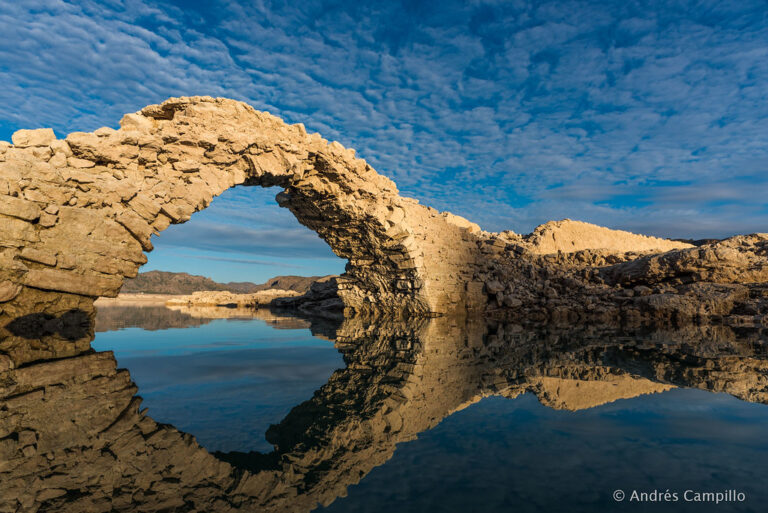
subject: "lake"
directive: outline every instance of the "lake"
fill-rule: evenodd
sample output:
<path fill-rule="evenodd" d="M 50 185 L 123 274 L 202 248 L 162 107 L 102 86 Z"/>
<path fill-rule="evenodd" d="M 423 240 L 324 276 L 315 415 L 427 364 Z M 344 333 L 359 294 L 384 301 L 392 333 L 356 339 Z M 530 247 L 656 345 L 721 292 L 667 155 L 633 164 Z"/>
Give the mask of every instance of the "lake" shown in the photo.
<path fill-rule="evenodd" d="M 310 510 L 318 501 L 322 512 L 693 511 L 763 511 L 768 499 L 767 379 L 764 338 L 723 328 L 693 328 L 653 332 L 518 326 L 445 319 L 412 322 L 348 320 L 336 327 L 331 322 L 299 319 L 283 313 L 131 307 L 100 308 L 92 349 L 113 352 L 118 366 L 128 369 L 150 418 L 193 435 L 203 448 L 246 472 L 284 471 L 288 460 L 299 477 L 286 479 L 299 498 L 267 497 L 264 503 L 270 510 Z"/>

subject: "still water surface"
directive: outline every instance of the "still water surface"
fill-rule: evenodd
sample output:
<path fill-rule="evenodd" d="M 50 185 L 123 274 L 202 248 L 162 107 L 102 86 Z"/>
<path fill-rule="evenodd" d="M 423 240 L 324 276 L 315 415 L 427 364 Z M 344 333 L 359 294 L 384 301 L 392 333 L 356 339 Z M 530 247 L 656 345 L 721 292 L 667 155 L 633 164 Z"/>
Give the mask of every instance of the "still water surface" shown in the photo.
<path fill-rule="evenodd" d="M 344 512 L 681 511 L 768 511 L 768 406 L 713 391 L 704 378 L 685 378 L 701 389 L 669 387 L 659 392 L 659 385 L 643 379 L 629 383 L 604 374 L 600 388 L 567 389 L 573 382 L 537 378 L 535 387 L 522 393 L 487 391 L 425 423 L 431 428 L 398 441 L 396 449 L 366 474 L 348 481 L 347 497 L 340 497 L 318 511 Z M 274 448 L 264 437 L 270 425 L 279 425 L 294 407 L 308 400 L 347 365 L 334 342 L 311 334 L 308 322 L 263 312 L 249 318 L 212 319 L 200 313 L 195 317 L 158 307 L 151 313 L 144 307 L 120 307 L 120 311 L 100 309 L 93 349 L 114 351 L 119 366 L 128 368 L 153 419 L 192 434 L 209 451 L 269 452 Z M 734 490 L 745 494 L 746 501 L 717 504 L 684 503 L 684 490 L 707 492 Z M 677 503 L 639 503 L 630 500 L 632 491 L 677 492 Z M 450 368 L 434 380 L 438 395 L 426 401 L 443 402 L 456 386 L 439 389 L 452 373 Z M 363 403 L 351 393 L 349 399 L 336 397 L 332 400 L 353 409 Z M 757 369 L 745 381 L 766 380 L 764 370 Z M 350 444 L 376 444 L 371 440 L 352 434 Z M 615 502 L 613 492 L 620 489 L 626 493 L 625 501 Z M 677 365 L 675 357 L 649 365 Z M 696 374 L 682 367 L 667 375 Z M 646 368 L 635 360 L 628 370 Z M 314 400 L 329 402 L 326 391 Z M 584 364 L 571 373 L 585 375 Z M 557 367 L 573 369 L 571 361 Z"/>

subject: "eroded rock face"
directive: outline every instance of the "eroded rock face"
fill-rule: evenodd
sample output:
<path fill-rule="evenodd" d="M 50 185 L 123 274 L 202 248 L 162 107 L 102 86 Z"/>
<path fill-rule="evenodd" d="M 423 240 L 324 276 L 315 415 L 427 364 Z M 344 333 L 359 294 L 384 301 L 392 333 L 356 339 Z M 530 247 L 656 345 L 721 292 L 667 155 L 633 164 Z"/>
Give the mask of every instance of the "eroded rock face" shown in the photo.
<path fill-rule="evenodd" d="M 72 308 L 87 309 L 93 297 L 117 295 L 125 277 L 134 277 L 152 247 L 151 236 L 205 208 L 216 195 L 233 186 L 279 187 L 278 204 L 291 210 L 301 223 L 318 233 L 337 255 L 348 260 L 346 273 L 333 283 L 346 313 L 384 312 L 420 316 L 466 311 L 505 316 L 530 315 L 555 319 L 621 316 L 695 315 L 686 296 L 704 297 L 719 315 L 751 315 L 759 322 L 763 318 L 768 235 L 748 236 L 697 248 L 683 243 L 637 235 L 570 220 L 547 223 L 525 237 L 510 232 L 488 233 L 470 221 L 446 212 L 442 213 L 400 196 L 394 183 L 338 144 L 237 101 L 204 97 L 174 98 L 123 117 L 119 130 L 103 128 L 91 133 L 73 133 L 57 141 L 50 129 L 18 131 L 12 145 L 0 143 L 0 317 L 11 318 L 31 309 L 57 314 Z M 717 288 L 678 289 L 693 283 L 736 284 L 749 287 L 746 300 L 737 300 Z M 655 297 L 627 305 L 628 295 Z M 338 308 L 338 299 L 328 298 L 328 306 Z"/>

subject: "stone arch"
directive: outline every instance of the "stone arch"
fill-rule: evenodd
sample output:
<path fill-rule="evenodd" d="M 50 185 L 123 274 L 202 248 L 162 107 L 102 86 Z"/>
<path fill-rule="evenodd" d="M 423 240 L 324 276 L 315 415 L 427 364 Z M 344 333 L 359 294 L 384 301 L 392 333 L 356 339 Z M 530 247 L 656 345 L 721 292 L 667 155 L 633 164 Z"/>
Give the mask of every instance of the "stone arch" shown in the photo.
<path fill-rule="evenodd" d="M 358 313 L 372 310 L 401 311 L 410 315 L 439 314 L 464 305 L 466 283 L 473 278 L 467 260 L 472 259 L 477 247 L 474 235 L 480 228 L 464 219 L 419 205 L 418 201 L 400 196 L 394 183 L 338 143 L 325 141 L 319 134 L 308 134 L 301 124 L 289 125 L 276 117 L 238 101 L 205 97 L 173 98 L 122 118 L 119 131 L 104 127 L 92 133 L 72 133 L 57 141 L 51 129 L 21 130 L 13 135 L 13 145 L 0 146 L 0 219 L 4 220 L 0 278 L 0 300 L 15 304 L 45 303 L 45 291 L 92 297 L 117 295 L 125 277 L 134 277 L 152 247 L 151 236 L 207 207 L 213 198 L 233 186 L 275 186 L 283 189 L 277 196 L 278 204 L 291 210 L 300 222 L 319 234 L 337 255 L 349 261 L 339 283 L 339 295 L 347 307 Z"/>
<path fill-rule="evenodd" d="M 705 315 L 739 314 L 739 305 L 758 301 L 745 290 L 702 284 L 764 284 L 768 278 L 765 262 L 768 235 L 739 236 L 699 248 L 683 242 L 648 237 L 569 220 L 547 223 L 525 237 L 511 232 L 489 233 L 461 217 L 420 205 L 416 200 L 400 196 L 395 184 L 342 146 L 238 101 L 205 97 L 172 98 L 123 117 L 119 129 L 101 128 L 92 133 L 73 133 L 58 141 L 51 129 L 21 130 L 13 134 L 13 145 L 0 141 L 0 319 L 17 317 L 33 310 L 56 314 L 71 309 L 92 310 L 93 297 L 117 295 L 125 277 L 135 276 L 152 248 L 151 236 L 207 207 L 213 197 L 234 186 L 279 187 L 278 204 L 293 211 L 298 221 L 316 232 L 348 265 L 337 286 L 347 314 L 380 313 L 422 316 L 481 311 L 500 317 L 529 316 L 573 321 L 617 317 L 652 319 L 675 314 L 690 319 L 703 312 L 697 305 L 713 300 L 719 306 L 703 311 Z M 662 303 L 634 297 L 637 285 L 643 295 L 664 283 L 684 286 L 692 281 L 703 283 L 692 290 L 684 287 L 664 296 Z"/>

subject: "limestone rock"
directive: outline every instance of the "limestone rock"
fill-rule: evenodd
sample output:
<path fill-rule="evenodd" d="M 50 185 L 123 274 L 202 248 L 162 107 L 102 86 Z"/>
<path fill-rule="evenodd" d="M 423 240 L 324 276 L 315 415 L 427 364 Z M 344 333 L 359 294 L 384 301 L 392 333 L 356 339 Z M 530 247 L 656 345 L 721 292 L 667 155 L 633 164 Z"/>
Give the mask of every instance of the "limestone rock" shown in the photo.
<path fill-rule="evenodd" d="M 624 231 L 611 229 L 583 222 L 567 219 L 559 221 L 552 221 L 538 227 L 534 231 L 526 240 L 529 250 L 538 254 L 548 254 L 560 251 L 567 253 L 588 249 L 602 249 L 618 252 L 640 252 L 644 251 L 661 252 L 692 247 L 690 244 L 636 234 Z"/>
<path fill-rule="evenodd" d="M 137 113 L 133 113 L 124 115 L 119 124 L 122 129 L 127 131 L 131 130 L 144 131 L 149 131 L 153 126 L 152 120 Z"/>
<path fill-rule="evenodd" d="M 122 282 L 120 278 L 112 276 L 84 275 L 69 271 L 54 269 L 30 269 L 25 277 L 23 284 L 27 286 L 47 290 L 67 292 L 83 295 L 110 296 L 116 295 Z"/>
<path fill-rule="evenodd" d="M 43 128 L 31 130 L 25 129 L 16 131 L 12 135 L 12 140 L 14 145 L 21 148 L 25 147 L 48 146 L 56 140 L 55 134 L 51 128 Z"/>
<path fill-rule="evenodd" d="M 9 301 L 13 299 L 18 295 L 21 290 L 21 285 L 6 280 L 4 281 L 0 281 L 0 303 Z"/>
<path fill-rule="evenodd" d="M 15 197 L 7 196 L 0 196 L 0 214 L 2 214 L 28 221 L 34 221 L 40 217 L 41 211 L 40 207 L 34 202 Z"/>

